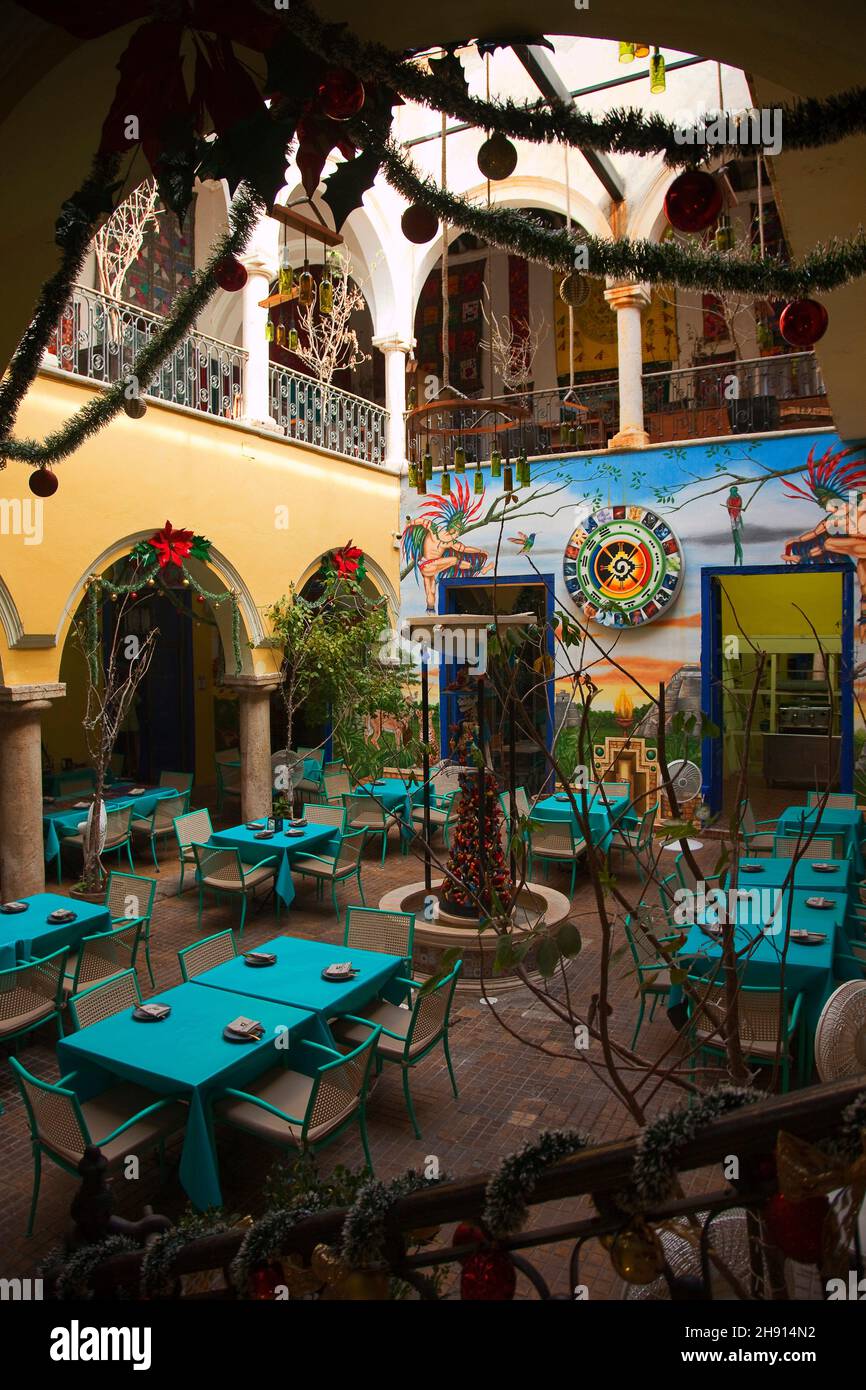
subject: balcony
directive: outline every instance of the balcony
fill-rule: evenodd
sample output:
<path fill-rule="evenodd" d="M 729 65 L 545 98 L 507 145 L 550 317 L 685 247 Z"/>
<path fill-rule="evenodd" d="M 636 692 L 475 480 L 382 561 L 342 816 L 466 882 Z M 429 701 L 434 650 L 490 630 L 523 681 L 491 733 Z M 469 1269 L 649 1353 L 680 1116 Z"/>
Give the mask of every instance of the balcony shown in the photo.
<path fill-rule="evenodd" d="M 275 432 L 300 443 L 311 444 L 347 458 L 382 465 L 385 459 L 387 410 L 337 387 L 326 387 L 311 378 L 271 364 L 269 371 L 269 396 Z M 95 290 L 78 286 L 64 309 L 50 345 L 47 365 L 106 386 L 131 376 L 137 356 L 164 325 L 164 319 L 144 309 L 112 299 Z M 146 389 L 147 397 L 223 419 L 243 420 L 248 357 L 244 349 L 192 330 L 169 358 Z"/>

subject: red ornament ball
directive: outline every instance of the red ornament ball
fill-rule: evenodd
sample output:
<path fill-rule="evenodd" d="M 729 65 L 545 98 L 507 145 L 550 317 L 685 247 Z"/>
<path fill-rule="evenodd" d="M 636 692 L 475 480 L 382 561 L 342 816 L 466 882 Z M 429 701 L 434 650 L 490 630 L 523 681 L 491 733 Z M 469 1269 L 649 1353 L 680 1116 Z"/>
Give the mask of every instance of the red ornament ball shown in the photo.
<path fill-rule="evenodd" d="M 230 255 L 220 259 L 215 268 L 215 276 L 218 286 L 225 291 L 234 292 L 241 290 L 247 282 L 248 276 L 246 268 L 236 257 Z"/>
<path fill-rule="evenodd" d="M 823 337 L 828 325 L 828 312 L 823 304 L 811 299 L 804 299 L 788 303 L 781 312 L 779 323 L 779 331 L 786 342 L 792 346 L 802 348 L 810 347 Z"/>
<path fill-rule="evenodd" d="M 502 1251 L 489 1251 L 471 1255 L 463 1262 L 460 1283 L 460 1296 L 463 1301 L 507 1301 L 513 1299 L 516 1287 L 516 1269 L 508 1254 Z"/>
<path fill-rule="evenodd" d="M 424 244 L 430 241 L 437 233 L 439 226 L 439 221 L 434 212 L 422 205 L 414 204 L 407 208 L 401 217 L 401 228 L 404 236 L 411 242 L 415 244 Z"/>
<path fill-rule="evenodd" d="M 327 69 L 318 88 L 319 105 L 325 115 L 336 121 L 346 121 L 361 111 L 365 101 L 365 91 L 362 81 L 352 72 L 343 66 Z"/>
<path fill-rule="evenodd" d="M 821 1259 L 824 1222 L 829 1209 L 828 1199 L 823 1196 L 812 1197 L 800 1202 L 790 1201 L 781 1194 L 776 1194 L 768 1200 L 761 1213 L 765 1223 L 769 1239 L 785 1256 L 804 1263 L 817 1264 Z"/>
<path fill-rule="evenodd" d="M 711 226 L 717 219 L 722 207 L 722 190 L 719 181 L 708 173 L 698 170 L 688 170 L 679 175 L 670 186 L 665 196 L 664 210 L 669 222 L 676 230 L 687 233 L 699 232 Z"/>
<path fill-rule="evenodd" d="M 479 1226 L 469 1222 L 461 1222 L 456 1226 L 451 1242 L 452 1248 L 483 1241 L 486 1239 L 484 1232 Z"/>
<path fill-rule="evenodd" d="M 250 1271 L 249 1278 L 251 1297 L 257 1300 L 269 1300 L 274 1298 L 277 1287 L 285 1282 L 282 1266 L 277 1262 L 255 1265 Z"/>
<path fill-rule="evenodd" d="M 34 495 L 41 498 L 52 496 L 58 489 L 59 481 L 55 473 L 44 466 L 32 471 L 28 483 L 29 488 Z"/>

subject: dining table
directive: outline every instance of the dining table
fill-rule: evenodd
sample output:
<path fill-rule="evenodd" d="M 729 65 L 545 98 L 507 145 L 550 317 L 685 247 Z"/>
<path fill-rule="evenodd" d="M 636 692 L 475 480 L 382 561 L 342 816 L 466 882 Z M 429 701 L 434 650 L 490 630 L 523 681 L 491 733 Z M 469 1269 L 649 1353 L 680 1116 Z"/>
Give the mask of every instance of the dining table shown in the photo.
<path fill-rule="evenodd" d="M 313 854 L 331 855 L 337 852 L 341 838 L 339 830 L 335 826 L 309 822 L 305 826 L 296 828 L 302 833 L 290 834 L 287 829 L 276 831 L 267 838 L 259 838 L 266 825 L 265 819 L 213 832 L 208 842 L 211 846 L 238 849 L 243 862 L 254 865 L 275 856 L 278 861 L 275 879 L 275 893 L 286 907 L 290 906 L 296 895 L 291 867 L 293 859 Z"/>
<path fill-rule="evenodd" d="M 586 795 L 586 817 L 592 843 L 605 851 L 610 847 L 614 831 L 629 811 L 631 804 L 628 796 L 612 796 L 605 799 L 598 795 Z M 576 834 L 582 837 L 583 832 L 581 822 L 575 814 L 570 797 L 565 793 L 557 793 L 541 799 L 531 808 L 530 819 L 541 821 L 565 821 L 571 823 Z M 583 814 L 582 792 L 577 790 L 572 794 L 579 810 Z"/>
<path fill-rule="evenodd" d="M 779 814 L 776 835 L 801 837 L 814 833 L 815 837 L 833 836 L 842 838 L 845 852 L 851 859 L 857 876 L 864 877 L 863 841 L 864 824 L 859 807 L 808 807 L 801 805 L 793 805 L 786 808 Z"/>
<path fill-rule="evenodd" d="M 218 1158 L 214 1140 L 211 1110 L 212 1099 L 225 1087 L 242 1088 L 279 1062 L 290 1065 L 305 1041 L 317 1041 L 322 1033 L 315 1013 L 241 993 L 201 987 L 194 981 L 158 993 L 150 1002 L 167 1004 L 172 1012 L 161 1022 L 137 1022 L 129 1008 L 65 1037 L 57 1045 L 57 1060 L 64 1083 L 84 1102 L 120 1082 L 134 1082 L 163 1097 L 168 1095 L 186 1101 L 189 1106 L 180 1164 L 180 1180 L 193 1205 L 200 1210 L 222 1205 Z M 240 1016 L 257 1020 L 265 1030 L 260 1040 L 249 1042 L 228 1041 L 223 1035 L 224 1027 Z M 322 1054 L 315 1054 L 314 1068 Z"/>
<path fill-rule="evenodd" d="M 277 958 L 271 966 L 247 964 L 247 956 L 240 955 L 196 976 L 194 984 L 304 1009 L 314 1014 L 320 1026 L 320 1042 L 334 1046 L 327 1020 L 343 1014 L 363 1014 L 364 1008 L 381 995 L 397 1005 L 405 998 L 407 988 L 396 981 L 405 977 L 410 966 L 408 961 L 399 956 L 281 934 L 256 948 L 252 956 L 272 954 Z M 324 980 L 321 974 L 329 965 L 349 960 L 356 972 L 353 978 L 338 981 Z"/>
<path fill-rule="evenodd" d="M 412 779 L 405 780 L 399 777 L 388 777 L 359 783 L 351 793 L 343 793 L 344 804 L 348 798 L 355 796 L 370 796 L 387 812 L 398 814 L 401 825 L 401 833 L 404 839 L 412 835 L 412 806 L 423 804 L 424 796 L 424 785 Z"/>
<path fill-rule="evenodd" d="M 42 959 L 65 947 L 71 951 L 76 950 L 85 936 L 94 935 L 111 930 L 111 916 L 108 907 L 44 891 L 19 900 L 27 905 L 25 911 L 5 912 L 0 905 L 0 970 L 5 970 L 34 959 Z M 72 922 L 52 923 L 48 918 L 56 911 L 71 911 L 74 915 Z"/>
<path fill-rule="evenodd" d="M 72 798 L 43 798 L 43 833 L 45 862 L 50 863 L 60 855 L 60 843 L 62 839 L 77 833 L 79 824 L 86 821 L 93 799 L 83 795 Z M 179 796 L 177 789 L 169 787 L 141 787 L 134 783 L 116 783 L 106 788 L 104 802 L 106 813 L 129 805 L 133 806 L 133 819 L 149 817 L 160 800 Z"/>

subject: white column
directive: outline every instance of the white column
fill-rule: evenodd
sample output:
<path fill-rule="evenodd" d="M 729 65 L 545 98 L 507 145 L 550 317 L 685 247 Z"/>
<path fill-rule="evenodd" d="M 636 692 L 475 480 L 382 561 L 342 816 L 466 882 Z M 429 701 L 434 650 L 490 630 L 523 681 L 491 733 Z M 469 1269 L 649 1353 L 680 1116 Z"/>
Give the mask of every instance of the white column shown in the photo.
<path fill-rule="evenodd" d="M 243 420 L 249 423 L 274 428 L 276 423 L 270 412 L 269 380 L 269 345 L 265 333 L 268 311 L 260 306 L 260 301 L 268 297 L 272 280 L 277 270 L 257 254 L 240 257 L 248 273 L 248 279 L 242 290 L 242 344 L 247 353 L 244 386 Z"/>
<path fill-rule="evenodd" d="M 406 362 L 408 353 L 413 343 L 395 334 L 387 336 L 375 337 L 371 340 L 374 346 L 381 350 L 385 358 L 385 402 L 388 413 L 385 463 L 399 468 L 405 462 Z"/>
<path fill-rule="evenodd" d="M 617 317 L 619 405 L 619 431 L 609 442 L 608 448 L 640 448 L 649 445 L 649 436 L 644 428 L 642 374 L 642 333 L 641 312 L 651 302 L 647 286 L 635 284 L 613 286 L 604 291 L 605 298 Z"/>

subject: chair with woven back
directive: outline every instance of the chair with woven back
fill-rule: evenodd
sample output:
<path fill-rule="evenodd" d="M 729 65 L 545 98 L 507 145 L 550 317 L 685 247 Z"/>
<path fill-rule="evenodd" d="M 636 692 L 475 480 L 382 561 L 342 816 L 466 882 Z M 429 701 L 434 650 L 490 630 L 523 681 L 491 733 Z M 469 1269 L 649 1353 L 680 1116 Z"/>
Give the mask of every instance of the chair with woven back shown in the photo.
<path fill-rule="evenodd" d="M 298 784 L 298 789 L 306 800 L 323 795 L 322 782 L 322 771 L 324 763 L 324 748 L 300 747 L 292 751 L 305 762 L 312 762 L 317 764 L 317 773 L 315 777 L 303 776 Z"/>
<path fill-rule="evenodd" d="M 180 872 L 178 895 L 182 894 L 186 867 L 195 865 L 195 856 L 192 846 L 194 842 L 207 843 L 213 834 L 213 829 L 210 814 L 206 807 L 175 817 L 173 824 L 179 852 Z"/>
<path fill-rule="evenodd" d="M 144 876 L 113 871 L 110 875 L 106 888 L 105 905 L 109 909 L 113 926 L 128 923 L 134 919 L 141 920 L 146 962 L 152 987 L 154 982 L 150 951 L 151 933 L 151 921 L 157 886 L 155 881 Z"/>
<path fill-rule="evenodd" d="M 578 834 L 570 821 L 531 821 L 528 837 L 528 875 L 532 877 L 536 860 L 540 860 L 545 866 L 545 877 L 549 877 L 549 865 L 554 862 L 571 869 L 569 896 L 574 892 L 577 864 L 586 851 L 586 843 Z"/>
<path fill-rule="evenodd" d="M 806 1030 L 803 1026 L 803 995 L 798 993 L 791 1006 L 788 989 L 764 988 L 740 984 L 737 993 L 737 1012 L 741 1050 L 746 1061 L 764 1067 L 775 1067 L 777 1058 L 783 1093 L 790 1089 L 791 1043 L 797 1041 L 796 1070 L 801 1083 L 805 1080 Z M 727 1011 L 726 986 L 725 981 L 689 974 L 687 991 L 691 1045 L 691 1066 L 693 1074 L 705 1053 L 726 1057 L 724 1040 Z"/>
<path fill-rule="evenodd" d="M 322 1061 L 312 1076 L 281 1065 L 275 1066 L 254 1081 L 247 1091 L 227 1087 L 215 1100 L 212 1112 L 215 1123 L 233 1127 L 278 1146 L 313 1153 L 334 1140 L 352 1123 L 358 1122 L 367 1167 L 372 1175 L 373 1170 L 366 1125 L 366 1103 L 370 1071 L 379 1038 L 379 1029 L 375 1030 L 347 1055 L 323 1044 L 304 1039 L 298 1046 Z"/>
<path fill-rule="evenodd" d="M 196 862 L 199 892 L 197 926 L 200 931 L 205 892 L 210 893 L 219 901 L 239 898 L 241 902 L 239 933 L 243 934 L 246 918 L 248 899 L 256 896 L 260 889 L 273 890 L 278 863 L 277 855 L 269 856 L 254 864 L 244 864 L 237 848 L 210 845 L 194 842 L 192 846 Z M 275 894 L 277 921 L 280 915 L 280 898 Z"/>
<path fill-rule="evenodd" d="M 160 774 L 158 784 L 160 788 L 170 788 L 179 793 L 191 793 L 194 780 L 194 772 L 173 772 L 169 770 L 163 770 Z"/>
<path fill-rule="evenodd" d="M 343 833 L 336 855 L 312 854 L 296 858 L 292 862 L 292 873 L 311 878 L 316 882 L 317 897 L 321 897 L 326 883 L 330 883 L 332 900 L 336 917 L 339 922 L 339 910 L 337 898 L 337 885 L 352 878 L 356 878 L 361 902 L 365 904 L 361 875 L 363 850 L 366 839 L 366 828 Z"/>
<path fill-rule="evenodd" d="M 826 809 L 857 809 L 856 794 L 852 793 L 821 793 L 811 790 L 807 795 L 807 807 L 814 807 L 823 804 Z"/>
<path fill-rule="evenodd" d="M 645 880 L 647 862 L 652 860 L 655 821 L 659 806 L 657 801 L 642 813 L 634 826 L 614 820 L 610 848 L 621 853 L 625 863 L 626 857 L 630 858 L 636 868 L 641 880 Z"/>
<path fill-rule="evenodd" d="M 178 951 L 178 960 L 184 982 L 188 982 L 200 974 L 236 957 L 238 953 L 235 936 L 233 930 L 225 930 L 190 945 Z"/>
<path fill-rule="evenodd" d="M 390 911 L 365 907 L 352 906 L 347 909 L 343 945 L 350 947 L 400 956 L 410 963 L 412 957 L 415 917 L 413 913 Z"/>
<path fill-rule="evenodd" d="M 132 821 L 131 828 L 133 840 L 148 842 L 155 869 L 159 873 L 159 865 L 156 851 L 157 841 L 171 839 L 174 835 L 174 821 L 188 810 L 189 792 L 185 791 L 175 796 L 157 800 L 150 815 L 146 817 L 140 816 Z"/>
<path fill-rule="evenodd" d="M 343 759 L 323 760 L 322 770 L 324 775 L 330 775 L 342 772 L 344 770 L 345 764 Z"/>
<path fill-rule="evenodd" d="M 163 1170 L 165 1140 L 186 1125 L 187 1106 L 177 1099 L 158 1096 L 133 1083 L 114 1085 L 84 1102 L 65 1084 L 73 1079 L 74 1073 L 60 1078 L 59 1083 L 50 1083 L 34 1076 L 13 1057 L 10 1061 L 22 1096 L 29 1123 L 34 1164 L 34 1182 L 26 1236 L 32 1235 L 41 1181 L 41 1167 L 43 1154 L 72 1177 L 79 1178 L 79 1166 L 88 1147 L 97 1147 L 106 1163 L 105 1173 L 114 1173 L 121 1169 L 130 1154 L 155 1147 Z"/>
<path fill-rule="evenodd" d="M 320 786 L 326 802 L 335 802 L 351 792 L 351 779 L 344 771 L 340 770 L 332 773 L 324 772 Z"/>
<path fill-rule="evenodd" d="M 430 786 L 430 822 L 431 838 L 441 830 L 447 847 L 450 830 L 456 822 L 462 795 L 461 790 L 444 792 L 437 795 Z M 413 803 L 411 814 L 412 826 L 417 834 L 424 834 L 425 810 L 423 803 Z"/>
<path fill-rule="evenodd" d="M 603 801 L 630 796 L 630 784 L 626 781 L 608 781 L 604 780 L 594 784 L 594 796 Z"/>
<path fill-rule="evenodd" d="M 381 863 L 384 864 L 388 845 L 388 833 L 392 826 L 401 824 L 400 812 L 386 809 L 374 795 L 354 794 L 345 796 L 346 818 L 347 827 L 351 830 L 363 829 L 370 835 L 380 835 L 382 839 Z"/>
<path fill-rule="evenodd" d="M 774 839 L 774 856 L 782 858 L 795 858 L 809 860 L 824 860 L 841 859 L 845 858 L 841 837 L 815 836 L 809 840 L 802 836 L 794 835 L 776 835 Z"/>
<path fill-rule="evenodd" d="M 635 1048 L 644 1016 L 646 999 L 652 999 L 648 1022 L 652 1022 L 659 999 L 668 999 L 672 983 L 670 973 L 671 968 L 660 948 L 680 939 L 680 932 L 660 932 L 658 924 L 650 922 L 642 913 L 635 916 L 627 915 L 624 921 L 624 929 L 637 978 L 639 1010 L 631 1042 L 631 1049 Z"/>
<path fill-rule="evenodd" d="M 222 813 L 227 800 L 240 802 L 241 794 L 241 777 L 240 754 L 239 749 L 231 749 L 222 751 L 216 755 L 215 764 L 217 787 L 217 813 Z"/>
<path fill-rule="evenodd" d="M 407 1108 L 416 1138 L 421 1139 L 409 1083 L 409 1074 L 441 1041 L 454 1097 L 458 1094 L 449 1047 L 450 1013 L 461 965 L 459 960 L 449 974 L 428 991 L 414 979 L 398 977 L 394 982 L 415 993 L 411 1010 L 379 999 L 366 1010 L 364 1016 L 347 1014 L 332 1028 L 338 1042 L 354 1047 L 366 1040 L 372 1030 L 381 1030 L 376 1049 L 377 1073 L 385 1061 L 400 1066 Z"/>
<path fill-rule="evenodd" d="M 141 1003 L 141 995 L 137 976 L 134 970 L 129 969 L 90 986 L 78 993 L 71 995 L 68 1002 L 74 1025 L 79 1030 L 129 1009 L 133 1009 Z"/>
<path fill-rule="evenodd" d="M 134 806 L 130 805 L 106 809 L 106 823 L 104 843 L 100 852 L 102 856 L 112 853 L 120 855 L 125 848 L 129 864 L 130 871 L 135 872 L 131 849 L 131 826 Z M 84 855 L 85 831 L 79 831 L 74 834 L 63 838 L 60 843 L 62 849 L 73 847 Z"/>
<path fill-rule="evenodd" d="M 0 970 L 0 1043 L 11 1042 L 47 1022 L 56 1021 L 59 1035 L 64 1036 L 61 1012 L 63 1000 L 63 980 L 68 949 L 62 947 L 49 956 Z"/>
<path fill-rule="evenodd" d="M 739 831 L 746 855 L 751 856 L 765 853 L 772 856 L 774 852 L 773 844 L 777 819 L 773 818 L 757 820 L 750 800 L 746 798 L 739 803 Z M 768 831 L 762 827 L 772 827 Z"/>
<path fill-rule="evenodd" d="M 63 982 L 63 988 L 67 998 L 79 993 L 88 986 L 102 982 L 128 970 L 135 971 L 137 955 L 143 924 L 140 918 L 105 933 L 96 934 L 83 938 L 74 961 L 69 962 Z"/>
<path fill-rule="evenodd" d="M 341 800 L 338 804 L 305 804 L 303 810 L 304 816 L 310 825 L 328 825 L 333 827 L 336 834 L 342 834 L 345 828 L 345 808 Z"/>

